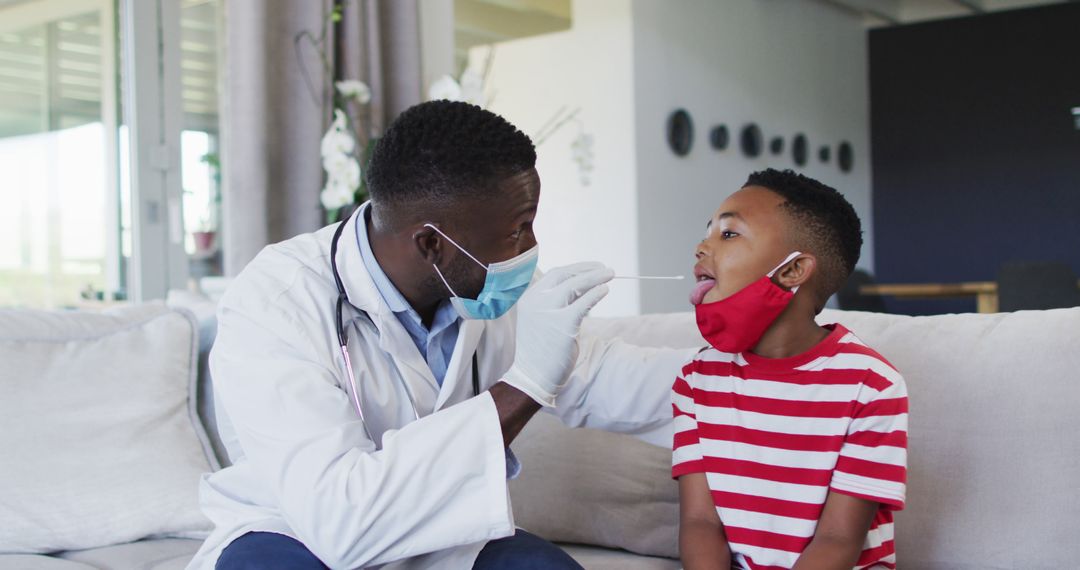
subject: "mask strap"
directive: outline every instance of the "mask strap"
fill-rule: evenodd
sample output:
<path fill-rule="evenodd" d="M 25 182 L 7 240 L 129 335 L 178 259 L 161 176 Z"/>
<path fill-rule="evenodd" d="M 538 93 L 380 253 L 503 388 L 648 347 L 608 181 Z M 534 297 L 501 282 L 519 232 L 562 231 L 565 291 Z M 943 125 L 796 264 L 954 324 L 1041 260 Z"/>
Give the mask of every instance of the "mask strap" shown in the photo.
<path fill-rule="evenodd" d="M 454 297 L 460 297 L 453 289 L 443 275 L 439 269 L 436 264 L 432 264 L 436 272 L 444 284 Z"/>
<path fill-rule="evenodd" d="M 802 254 L 802 252 L 796 251 L 787 256 L 784 260 L 771 271 L 766 276 L 771 279 L 778 270 L 788 263 Z M 792 293 L 796 293 L 799 289 L 799 285 L 792 288 Z"/>
<path fill-rule="evenodd" d="M 446 239 L 476 263 L 486 269 L 487 265 L 481 262 L 451 238 L 431 223 L 426 223 L 423 227 L 429 227 Z M 440 272 L 440 277 L 442 276 Z"/>

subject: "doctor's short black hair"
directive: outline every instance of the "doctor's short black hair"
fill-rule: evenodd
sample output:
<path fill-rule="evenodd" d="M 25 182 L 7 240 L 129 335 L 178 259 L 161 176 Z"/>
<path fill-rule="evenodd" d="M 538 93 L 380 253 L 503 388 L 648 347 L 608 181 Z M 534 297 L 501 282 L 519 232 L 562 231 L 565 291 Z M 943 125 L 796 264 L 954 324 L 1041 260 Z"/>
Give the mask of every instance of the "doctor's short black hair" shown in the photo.
<path fill-rule="evenodd" d="M 768 169 L 752 173 L 744 186 L 758 186 L 766 188 L 783 198 L 785 202 L 781 205 L 793 222 L 788 232 L 793 247 L 812 253 L 817 257 L 819 274 L 818 293 L 822 304 L 831 295 L 841 289 L 858 262 L 863 241 L 860 220 L 853 207 L 839 191 L 816 180 L 789 170 Z"/>
<path fill-rule="evenodd" d="M 399 204 L 412 208 L 422 208 L 426 205 L 445 206 L 462 197 L 482 197 L 493 192 L 502 180 L 535 167 L 536 153 L 531 139 L 516 127 L 498 115 L 469 103 L 440 100 L 420 104 L 409 108 L 395 119 L 375 146 L 367 171 L 367 184 L 372 202 L 380 208 L 394 210 Z"/>

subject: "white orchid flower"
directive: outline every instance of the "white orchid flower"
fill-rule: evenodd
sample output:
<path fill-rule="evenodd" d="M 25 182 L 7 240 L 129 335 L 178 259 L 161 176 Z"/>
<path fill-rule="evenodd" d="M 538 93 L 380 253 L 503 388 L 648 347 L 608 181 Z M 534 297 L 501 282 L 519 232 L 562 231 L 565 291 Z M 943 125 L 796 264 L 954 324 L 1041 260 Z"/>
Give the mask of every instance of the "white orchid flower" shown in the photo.
<path fill-rule="evenodd" d="M 338 132 L 345 132 L 347 128 L 347 116 L 341 108 L 334 108 L 334 118 L 330 128 Z"/>
<path fill-rule="evenodd" d="M 371 91 L 368 85 L 361 81 L 357 80 L 343 80 L 335 83 L 336 90 L 344 97 L 353 99 L 362 104 L 366 104 L 370 102 L 371 98 Z"/>
<path fill-rule="evenodd" d="M 350 159 L 349 156 L 341 153 L 333 153 L 322 156 L 322 165 L 329 178 L 341 177 L 341 173 L 347 168 L 347 163 Z"/>
<path fill-rule="evenodd" d="M 358 162 L 351 154 L 356 146 L 353 136 L 349 131 L 347 116 L 339 109 L 335 109 L 333 122 L 321 140 L 322 165 L 327 175 L 326 183 L 320 194 L 320 200 L 326 211 L 332 211 L 354 202 L 354 192 L 361 186 L 361 170 Z"/>
<path fill-rule="evenodd" d="M 484 83 L 483 76 L 478 72 L 470 68 L 462 73 L 460 82 L 461 100 L 482 107 L 486 105 L 486 97 L 484 91 Z"/>
<path fill-rule="evenodd" d="M 360 186 L 361 178 L 361 169 L 356 159 L 349 157 L 346 161 L 344 166 L 338 174 L 343 185 L 349 188 L 351 193 Z"/>
<path fill-rule="evenodd" d="M 354 198 L 354 191 L 347 186 L 339 179 L 330 179 L 320 194 L 320 200 L 324 208 L 329 211 L 332 211 L 352 203 Z"/>
<path fill-rule="evenodd" d="M 572 160 L 577 164 L 580 180 L 583 186 L 587 186 L 591 185 L 591 173 L 594 168 L 594 139 L 592 135 L 587 133 L 582 132 L 571 142 L 571 148 Z"/>
<path fill-rule="evenodd" d="M 321 155 L 324 157 L 339 155 L 347 155 L 353 151 L 355 147 L 355 141 L 347 133 L 329 132 L 322 138 L 321 149 Z"/>
<path fill-rule="evenodd" d="M 327 186 L 338 185 L 348 189 L 351 192 L 355 191 L 360 185 L 361 179 L 361 169 L 356 159 L 346 155 L 333 155 L 324 157 L 323 166 L 327 173 Z"/>
<path fill-rule="evenodd" d="M 328 187 L 321 192 L 320 197 L 320 201 L 324 209 L 328 211 L 333 211 L 349 204 L 352 200 L 352 195 L 341 192 L 335 187 Z"/>
<path fill-rule="evenodd" d="M 589 152 L 593 145 L 593 137 L 589 134 L 582 133 L 577 137 L 574 140 L 571 144 L 572 148 L 576 151 Z"/>
<path fill-rule="evenodd" d="M 339 154 L 349 154 L 355 149 L 355 141 L 347 129 L 346 116 L 339 110 L 335 110 L 335 119 L 323 137 L 321 143 L 321 155 L 325 157 L 330 155 Z"/>
<path fill-rule="evenodd" d="M 462 90 L 460 85 L 449 75 L 444 75 L 431 84 L 428 91 L 428 101 L 443 100 L 458 101 L 462 100 Z"/>

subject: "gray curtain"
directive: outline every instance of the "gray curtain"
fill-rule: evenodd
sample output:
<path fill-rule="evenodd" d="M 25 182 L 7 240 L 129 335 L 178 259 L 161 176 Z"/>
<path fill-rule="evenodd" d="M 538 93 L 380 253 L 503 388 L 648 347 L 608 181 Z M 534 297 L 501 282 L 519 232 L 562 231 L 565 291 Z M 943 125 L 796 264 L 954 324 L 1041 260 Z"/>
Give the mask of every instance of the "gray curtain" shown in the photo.
<path fill-rule="evenodd" d="M 373 89 L 368 119 L 377 134 L 403 110 L 421 101 L 421 64 L 417 0 L 344 0 L 344 17 L 328 34 L 327 50 L 332 72 L 327 74 L 317 51 L 303 41 L 298 49 L 295 38 L 304 31 L 318 37 L 333 7 L 332 0 L 225 0 L 225 57 L 222 113 L 223 226 L 222 231 L 225 274 L 234 277 L 265 246 L 321 227 L 326 222 L 318 201 L 323 182 L 319 143 L 331 117 L 331 77 L 362 79 Z"/>

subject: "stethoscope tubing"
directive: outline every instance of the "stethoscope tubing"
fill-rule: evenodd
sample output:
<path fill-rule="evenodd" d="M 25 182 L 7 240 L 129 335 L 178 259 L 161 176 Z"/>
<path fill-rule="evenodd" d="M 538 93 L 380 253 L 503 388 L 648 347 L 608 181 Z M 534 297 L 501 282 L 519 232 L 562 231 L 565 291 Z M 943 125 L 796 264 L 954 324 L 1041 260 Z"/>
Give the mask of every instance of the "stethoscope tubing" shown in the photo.
<path fill-rule="evenodd" d="M 338 243 L 347 222 L 341 221 L 332 238 L 330 253 L 331 268 L 338 291 L 335 319 L 336 334 L 346 373 L 352 389 L 351 398 L 365 432 L 369 440 L 374 441 L 365 419 L 355 374 L 348 351 L 348 338 L 344 320 L 344 312 L 346 304 L 362 314 L 378 334 L 378 329 L 373 320 L 367 312 L 354 306 L 349 302 L 337 267 L 336 256 Z M 479 395 L 478 354 L 474 352 L 472 359 L 473 387 L 474 396 Z M 416 421 L 420 418 L 412 392 L 402 377 L 402 385 L 405 391 Z"/>

